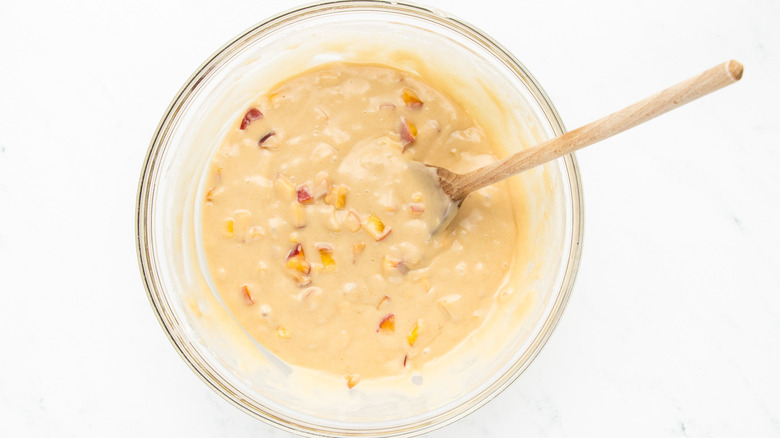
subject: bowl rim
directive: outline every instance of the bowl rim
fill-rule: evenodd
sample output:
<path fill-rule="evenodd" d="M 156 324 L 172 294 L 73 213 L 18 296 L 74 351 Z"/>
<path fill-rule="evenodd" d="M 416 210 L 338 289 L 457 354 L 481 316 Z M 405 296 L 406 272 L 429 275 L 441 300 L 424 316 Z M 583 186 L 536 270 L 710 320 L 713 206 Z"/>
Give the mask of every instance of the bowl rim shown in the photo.
<path fill-rule="evenodd" d="M 226 390 L 227 382 L 211 369 L 186 337 L 172 328 L 180 326 L 159 280 L 149 217 L 153 217 L 155 188 L 153 181 L 166 145 L 164 141 L 173 127 L 173 123 L 198 86 L 229 54 L 230 50 L 251 41 L 255 36 L 311 15 L 344 11 L 358 11 L 404 13 L 427 20 L 455 31 L 491 49 L 491 53 L 514 71 L 519 72 L 545 117 L 555 136 L 566 132 L 562 119 L 544 90 L 526 67 L 504 47 L 479 29 L 441 10 L 413 3 L 388 0 L 331 0 L 298 6 L 265 19 L 241 33 L 222 46 L 200 65 L 179 90 L 165 111 L 153 135 L 145 157 L 137 192 L 135 229 L 138 264 L 144 286 L 156 316 L 170 341 L 187 365 L 213 390 L 233 405 L 257 419 L 288 432 L 306 436 L 360 436 L 360 431 L 301 422 L 264 407 L 258 410 L 253 409 L 237 394 Z M 415 436 L 444 427 L 472 413 L 493 399 L 517 379 L 533 361 L 547 342 L 563 314 L 573 289 L 581 258 L 584 221 L 582 186 L 578 164 L 574 154 L 561 157 L 569 186 L 569 199 L 564 200 L 571 209 L 569 256 L 564 261 L 561 289 L 550 306 L 550 312 L 527 351 L 527 359 L 516 362 L 493 382 L 462 403 L 421 422 L 378 429 L 365 429 L 374 436 Z"/>

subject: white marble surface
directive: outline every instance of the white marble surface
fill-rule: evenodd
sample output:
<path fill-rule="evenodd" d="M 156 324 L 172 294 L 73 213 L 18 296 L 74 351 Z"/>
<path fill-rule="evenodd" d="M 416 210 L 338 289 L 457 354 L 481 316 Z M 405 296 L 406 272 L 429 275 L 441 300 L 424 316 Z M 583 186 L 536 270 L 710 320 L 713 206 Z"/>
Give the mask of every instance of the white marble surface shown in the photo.
<path fill-rule="evenodd" d="M 530 68 L 557 106 L 568 127 L 573 128 L 732 56 L 746 65 L 743 82 L 579 154 L 585 196 L 585 248 L 576 288 L 560 325 L 536 361 L 518 381 L 484 408 L 431 437 L 780 436 L 780 195 L 780 86 L 780 4 L 777 0 L 624 2 L 615 0 L 498 2 L 429 0 L 429 4 L 449 11 L 491 34 Z M 297 4 L 292 1 L 144 1 L 119 3 L 78 0 L 66 2 L 5 1 L 0 8 L 0 351 L 0 436 L 104 437 L 169 436 L 289 436 L 245 415 L 212 392 L 189 370 L 166 339 L 151 310 L 139 277 L 134 244 L 134 202 L 143 157 L 159 118 L 179 87 L 207 56 L 248 26 Z"/>

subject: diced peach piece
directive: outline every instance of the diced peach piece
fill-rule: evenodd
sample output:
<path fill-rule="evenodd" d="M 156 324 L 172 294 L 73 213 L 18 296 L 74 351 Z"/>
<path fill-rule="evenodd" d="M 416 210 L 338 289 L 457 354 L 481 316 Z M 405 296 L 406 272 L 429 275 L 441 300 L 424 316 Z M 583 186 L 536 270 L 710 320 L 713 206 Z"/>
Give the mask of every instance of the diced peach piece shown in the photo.
<path fill-rule="evenodd" d="M 327 175 L 327 172 L 322 171 L 315 176 L 313 190 L 313 195 L 316 200 L 328 194 L 331 188 L 330 182 Z"/>
<path fill-rule="evenodd" d="M 295 257 L 303 257 L 305 256 L 302 245 L 300 243 L 296 243 L 296 245 L 293 249 L 289 251 L 287 255 L 287 259 L 289 259 Z"/>
<path fill-rule="evenodd" d="M 335 261 L 333 258 L 332 254 L 321 250 L 320 253 L 323 266 L 326 270 L 332 270 L 335 266 Z"/>
<path fill-rule="evenodd" d="M 409 108 L 420 108 L 423 104 L 422 100 L 420 100 L 416 92 L 413 90 L 406 88 L 402 92 L 402 98 L 405 104 Z"/>
<path fill-rule="evenodd" d="M 286 268 L 292 269 L 306 275 L 310 274 L 311 266 L 309 262 L 303 258 L 296 257 L 288 260 L 286 264 Z"/>
<path fill-rule="evenodd" d="M 320 255 L 322 264 L 325 270 L 331 270 L 335 269 L 336 262 L 333 257 L 333 249 L 332 245 L 328 244 L 317 244 L 316 246 Z"/>
<path fill-rule="evenodd" d="M 405 151 L 408 146 L 415 141 L 418 133 L 416 126 L 405 117 L 402 117 L 400 127 L 400 137 L 403 144 L 403 150 Z"/>
<path fill-rule="evenodd" d="M 308 286 L 312 281 L 311 277 L 307 275 L 305 275 L 297 271 L 292 270 L 291 269 L 290 274 L 293 278 L 298 286 L 303 287 Z"/>
<path fill-rule="evenodd" d="M 324 202 L 329 205 L 335 205 L 336 197 L 337 196 L 336 191 L 336 187 L 331 187 L 333 188 L 330 188 L 328 193 L 326 194 L 324 198 Z"/>
<path fill-rule="evenodd" d="M 409 345 L 412 346 L 414 345 L 418 338 L 421 324 L 421 320 L 418 320 L 407 336 L 407 340 Z"/>
<path fill-rule="evenodd" d="M 425 211 L 424 206 L 424 204 L 420 203 L 411 203 L 407 205 L 409 209 L 409 214 L 413 217 L 417 217 L 421 216 L 424 212 Z"/>
<path fill-rule="evenodd" d="M 229 218 L 225 220 L 224 226 L 224 230 L 226 237 L 232 238 L 234 235 L 234 220 L 231 218 Z"/>
<path fill-rule="evenodd" d="M 362 254 L 365 249 L 366 245 L 362 242 L 358 242 L 353 244 L 352 248 L 353 260 L 353 264 L 356 263 L 358 257 Z"/>
<path fill-rule="evenodd" d="M 213 199 L 216 189 L 214 186 L 207 191 L 207 193 L 204 199 L 208 202 L 213 202 Z"/>
<path fill-rule="evenodd" d="M 290 334 L 286 329 L 285 327 L 281 325 L 277 327 L 277 336 L 281 338 L 286 339 L 290 338 Z"/>
<path fill-rule="evenodd" d="M 243 285 L 241 288 L 242 293 L 245 298 L 246 302 L 250 305 L 254 304 L 254 301 L 250 291 L 247 285 Z"/>
<path fill-rule="evenodd" d="M 374 214 L 371 214 L 363 225 L 363 228 L 377 241 L 384 239 L 391 232 L 391 228 L 385 225 L 379 217 Z"/>
<path fill-rule="evenodd" d="M 404 264 L 403 260 L 387 255 L 385 255 L 383 261 L 383 268 L 386 273 L 393 272 L 399 272 L 405 275 L 408 271 L 408 269 Z"/>
<path fill-rule="evenodd" d="M 292 223 L 296 228 L 302 228 L 306 226 L 306 211 L 304 205 L 295 201 L 292 205 L 293 220 Z"/>
<path fill-rule="evenodd" d="M 327 205 L 333 205 L 337 209 L 343 209 L 346 204 L 346 196 L 349 190 L 346 186 L 337 186 L 335 187 L 331 187 L 329 191 L 325 196 L 324 200 Z"/>
<path fill-rule="evenodd" d="M 453 321 L 459 320 L 455 311 L 455 303 L 462 297 L 457 294 L 451 294 L 441 298 L 437 301 L 441 310 Z"/>
<path fill-rule="evenodd" d="M 348 374 L 344 376 L 348 387 L 350 389 L 354 388 L 359 382 L 360 380 L 360 375 L 356 374 Z"/>
<path fill-rule="evenodd" d="M 244 116 L 241 122 L 240 126 L 240 130 L 245 130 L 251 122 L 263 118 L 262 112 L 256 108 L 250 108 Z"/>
<path fill-rule="evenodd" d="M 298 203 L 306 204 L 311 203 L 315 200 L 314 199 L 312 192 L 310 188 L 307 184 L 303 184 L 297 188 L 296 193 Z"/>
<path fill-rule="evenodd" d="M 248 231 L 250 238 L 256 239 L 264 236 L 265 234 L 265 230 L 260 226 L 251 226 Z"/>
<path fill-rule="evenodd" d="M 334 251 L 332 246 L 328 244 L 323 244 L 319 246 L 318 251 L 320 254 L 324 264 L 326 266 L 335 264 L 335 260 L 333 258 Z"/>
<path fill-rule="evenodd" d="M 326 217 L 324 218 L 323 223 L 329 230 L 338 232 L 342 230 L 343 219 L 347 215 L 341 216 L 342 220 L 340 220 L 338 215 L 337 215 L 335 210 L 331 210 L 329 214 L 325 213 Z"/>
<path fill-rule="evenodd" d="M 361 228 L 362 224 L 361 218 L 359 216 L 354 210 L 350 210 L 350 211 L 346 216 L 344 222 L 346 228 L 352 232 L 357 232 Z"/>
<path fill-rule="evenodd" d="M 275 131 L 269 131 L 261 137 L 258 141 L 258 147 L 269 149 L 276 149 L 280 146 L 277 140 Z"/>
<path fill-rule="evenodd" d="M 386 294 L 379 302 L 376 307 L 377 309 L 378 310 L 382 305 L 390 300 L 390 299 Z"/>
<path fill-rule="evenodd" d="M 312 296 L 317 296 L 322 294 L 322 290 L 320 288 L 316 287 L 309 287 L 309 288 L 302 290 L 299 296 L 301 301 L 303 301 L 307 299 Z"/>
<path fill-rule="evenodd" d="M 296 193 L 296 187 L 285 175 L 281 174 L 277 174 L 274 180 L 273 184 L 275 189 L 280 196 L 284 198 L 293 198 Z"/>
<path fill-rule="evenodd" d="M 293 250 L 288 253 L 287 258 L 286 267 L 301 273 L 302 274 L 307 275 L 311 272 L 311 267 L 310 263 L 306 260 L 302 245 L 298 243 Z"/>
<path fill-rule="evenodd" d="M 395 331 L 395 316 L 392 312 L 381 320 L 377 329 L 377 332 L 384 333 L 389 333 Z"/>
<path fill-rule="evenodd" d="M 348 192 L 348 188 L 344 186 L 338 186 L 336 193 L 336 200 L 333 206 L 339 209 L 343 209 L 346 204 L 346 197 Z"/>

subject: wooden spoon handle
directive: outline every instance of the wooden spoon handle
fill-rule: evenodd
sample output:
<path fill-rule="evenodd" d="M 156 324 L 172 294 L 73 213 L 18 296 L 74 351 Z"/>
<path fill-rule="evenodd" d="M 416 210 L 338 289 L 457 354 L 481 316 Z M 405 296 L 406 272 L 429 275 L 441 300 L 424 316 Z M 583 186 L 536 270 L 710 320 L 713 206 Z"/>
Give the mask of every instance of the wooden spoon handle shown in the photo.
<path fill-rule="evenodd" d="M 461 200 L 469 193 L 523 171 L 573 152 L 583 147 L 588 146 L 631 128 L 739 80 L 743 72 L 743 67 L 738 61 L 730 60 L 701 73 L 623 109 L 576 129 L 473 171 L 457 177 L 453 182 L 458 193 L 449 193 L 454 200 Z"/>

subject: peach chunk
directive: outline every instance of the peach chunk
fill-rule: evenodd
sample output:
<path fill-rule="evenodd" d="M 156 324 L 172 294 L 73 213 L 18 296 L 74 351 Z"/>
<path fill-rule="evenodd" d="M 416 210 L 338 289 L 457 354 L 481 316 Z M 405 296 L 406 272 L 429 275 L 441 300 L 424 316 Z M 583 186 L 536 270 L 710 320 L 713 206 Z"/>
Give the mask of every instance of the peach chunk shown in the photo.
<path fill-rule="evenodd" d="M 333 257 L 333 247 L 329 244 L 317 244 L 316 246 L 320 255 L 322 264 L 325 270 L 331 270 L 335 269 L 336 262 Z"/>
<path fill-rule="evenodd" d="M 265 230 L 260 226 L 251 226 L 248 231 L 249 237 L 253 239 L 262 238 L 265 234 Z"/>
<path fill-rule="evenodd" d="M 384 239 L 390 233 L 391 229 L 390 227 L 385 225 L 379 217 L 374 214 L 371 214 L 363 225 L 363 228 L 377 241 Z"/>
<path fill-rule="evenodd" d="M 402 117 L 400 127 L 400 137 L 403 144 L 403 150 L 405 151 L 408 146 L 416 140 L 418 133 L 416 126 L 405 117 Z"/>
<path fill-rule="evenodd" d="M 334 206 L 337 209 L 343 209 L 346 204 L 346 196 L 349 191 L 348 187 L 342 186 L 335 187 L 331 187 L 328 193 L 325 195 L 324 200 L 326 204 Z"/>
<path fill-rule="evenodd" d="M 417 340 L 418 339 L 421 322 L 422 321 L 418 320 L 407 336 L 408 345 L 413 346 Z"/>
<path fill-rule="evenodd" d="M 296 202 L 292 204 L 292 218 L 293 216 L 292 224 L 297 228 L 301 228 L 305 227 L 307 223 L 306 218 L 306 211 L 304 205 Z"/>
<path fill-rule="evenodd" d="M 409 209 L 409 214 L 414 217 L 418 217 L 422 215 L 423 214 L 425 210 L 424 208 L 424 204 L 420 203 L 411 203 L 407 205 Z"/>
<path fill-rule="evenodd" d="M 224 225 L 224 233 L 226 237 L 232 238 L 234 235 L 234 220 L 231 218 L 225 220 Z"/>
<path fill-rule="evenodd" d="M 331 185 L 326 172 L 323 171 L 318 173 L 315 177 L 313 191 L 313 195 L 316 200 L 326 195 L 330 192 Z"/>
<path fill-rule="evenodd" d="M 273 181 L 274 188 L 279 196 L 285 198 L 291 198 L 296 195 L 296 189 L 295 185 L 291 182 L 289 178 L 282 174 L 277 174 Z"/>
<path fill-rule="evenodd" d="M 263 118 L 262 112 L 256 108 L 250 108 L 244 116 L 241 122 L 240 126 L 240 130 L 245 130 L 250 123 L 256 120 Z"/>
<path fill-rule="evenodd" d="M 297 201 L 302 204 L 313 203 L 314 199 L 312 192 L 308 185 L 305 184 L 298 187 L 296 191 Z"/>
<path fill-rule="evenodd" d="M 276 149 L 279 145 L 275 138 L 271 138 L 276 135 L 276 131 L 269 131 L 260 138 L 258 142 L 258 146 L 262 148 L 269 149 Z"/>
<path fill-rule="evenodd" d="M 348 374 L 344 376 L 348 387 L 350 389 L 354 388 L 359 382 L 360 380 L 360 375 L 356 374 Z"/>
<path fill-rule="evenodd" d="M 247 285 L 243 285 L 241 288 L 241 291 L 247 303 L 247 304 L 251 305 L 254 304 L 254 301 L 250 291 Z"/>
<path fill-rule="evenodd" d="M 307 275 L 311 272 L 311 267 L 310 263 L 306 259 L 302 246 L 299 242 L 292 251 L 288 252 L 287 258 L 286 267 L 301 273 L 302 274 Z"/>
<path fill-rule="evenodd" d="M 409 270 L 402 260 L 388 255 L 384 255 L 383 264 L 384 272 L 388 273 L 397 271 L 402 274 L 406 274 Z"/>
<path fill-rule="evenodd" d="M 377 329 L 377 332 L 382 333 L 389 333 L 394 332 L 395 328 L 395 316 L 392 312 L 381 320 Z"/>
<path fill-rule="evenodd" d="M 208 202 L 213 202 L 214 196 L 216 189 L 217 188 L 213 187 L 209 189 L 206 195 L 205 200 Z"/>
<path fill-rule="evenodd" d="M 378 310 L 384 303 L 389 301 L 390 299 L 386 294 L 379 302 L 376 307 L 377 309 Z"/>
<path fill-rule="evenodd" d="M 410 89 L 406 88 L 402 92 L 402 98 L 405 104 L 409 108 L 417 108 L 422 107 L 423 103 L 418 96 L 415 91 Z"/>
<path fill-rule="evenodd" d="M 357 262 L 358 257 L 362 254 L 366 247 L 365 243 L 361 242 L 358 242 L 353 244 L 352 248 L 353 260 L 353 264 Z"/>
<path fill-rule="evenodd" d="M 350 210 L 348 214 L 345 216 L 344 223 L 348 230 L 354 233 L 358 231 L 362 227 L 362 222 L 360 217 L 354 210 Z"/>

